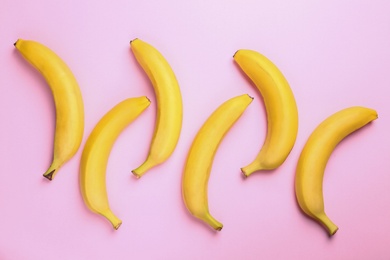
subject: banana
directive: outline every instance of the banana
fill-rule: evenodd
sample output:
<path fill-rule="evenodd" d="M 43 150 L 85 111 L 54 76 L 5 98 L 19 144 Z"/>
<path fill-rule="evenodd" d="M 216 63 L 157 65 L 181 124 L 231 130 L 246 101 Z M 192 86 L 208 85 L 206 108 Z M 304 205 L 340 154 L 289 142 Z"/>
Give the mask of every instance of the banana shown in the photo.
<path fill-rule="evenodd" d="M 324 172 L 328 160 L 332 152 L 340 141 L 353 132 L 374 120 L 378 118 L 377 111 L 362 107 L 351 107 L 342 110 L 332 115 L 322 122 L 311 134 L 302 151 L 298 162 L 295 179 L 295 192 L 298 203 L 303 212 L 326 228 L 330 236 L 335 234 L 338 228 L 326 215 L 324 209 L 324 204 L 322 188 Z"/>
<path fill-rule="evenodd" d="M 84 129 L 84 110 L 82 96 L 77 81 L 69 68 L 60 57 L 47 47 L 37 42 L 33 41 L 18 39 L 14 44 L 16 48 L 29 63 L 41 73 L 50 87 L 53 95 L 56 109 L 56 120 L 53 159 L 49 169 L 45 172 L 43 176 L 50 180 L 52 180 L 61 166 L 66 162 L 72 158 L 80 146 L 82 140 Z"/>
<path fill-rule="evenodd" d="M 285 161 L 293 147 L 297 136 L 298 128 L 298 116 L 297 107 L 293 93 L 286 79 L 280 71 L 271 61 L 261 54 L 255 51 L 249 50 L 238 50 L 233 56 L 235 61 L 246 75 L 252 80 L 263 97 L 266 110 L 268 123 L 267 128 L 267 133 L 264 144 L 254 161 L 241 169 L 242 173 L 247 177 L 255 171 L 276 169 Z"/>
<path fill-rule="evenodd" d="M 250 96 L 245 94 L 231 99 L 224 103 L 214 111 L 201 128 L 197 134 L 188 153 L 182 181 L 182 191 L 185 204 L 190 213 L 206 223 L 216 230 L 220 231 L 223 225 L 211 216 L 208 209 L 207 186 L 213 160 L 219 145 L 223 138 L 236 121 L 238 120 L 248 106 L 253 100 Z"/>
<path fill-rule="evenodd" d="M 143 69 L 151 81 L 155 91 L 157 102 L 157 108 L 156 123 L 153 138 L 150 147 L 148 156 L 145 162 L 140 166 L 131 172 L 138 178 L 139 178 L 147 171 L 153 167 L 166 161 L 173 152 L 178 142 L 181 130 L 182 122 L 182 100 L 179 86 L 174 73 L 169 64 L 159 51 L 149 44 L 138 39 L 135 39 L 130 42 L 132 52 L 134 53 L 136 59 Z"/>
<path fill-rule="evenodd" d="M 113 108 L 100 120 L 91 133 L 86 143 L 82 154 L 80 166 L 80 188 L 85 203 L 90 210 L 103 216 L 110 221 L 114 228 L 118 229 L 122 222 L 110 209 L 106 189 L 106 169 L 109 155 L 115 141 L 124 128 L 137 118 L 150 104 L 148 97 L 139 97 L 137 98 L 130 98 L 123 101 L 118 104 Z"/>

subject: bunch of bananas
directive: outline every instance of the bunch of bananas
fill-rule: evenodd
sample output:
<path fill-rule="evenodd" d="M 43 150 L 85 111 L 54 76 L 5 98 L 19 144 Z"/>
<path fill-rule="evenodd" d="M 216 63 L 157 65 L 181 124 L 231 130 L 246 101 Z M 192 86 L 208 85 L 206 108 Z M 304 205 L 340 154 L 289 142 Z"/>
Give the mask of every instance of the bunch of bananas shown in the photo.
<path fill-rule="evenodd" d="M 255 51 L 241 49 L 234 54 L 234 60 L 256 86 L 263 98 L 267 115 L 267 132 L 265 140 L 254 160 L 247 166 L 240 168 L 245 178 L 257 171 L 275 169 L 282 165 L 290 153 L 296 141 L 298 130 L 298 111 L 293 93 L 286 79 L 278 68 L 266 57 Z M 62 165 L 72 158 L 80 147 L 84 131 L 84 110 L 82 96 L 76 79 L 64 61 L 51 50 L 38 42 L 19 39 L 13 44 L 23 57 L 43 75 L 51 89 L 56 106 L 56 120 L 55 137 L 52 163 L 43 176 L 52 181 Z M 322 187 L 324 171 L 328 160 L 333 150 L 346 136 L 379 117 L 377 111 L 362 107 L 349 107 L 330 116 L 317 127 L 310 136 L 300 155 L 296 171 L 295 184 L 296 199 L 303 212 L 326 228 L 330 236 L 339 229 L 325 214 Z M 122 222 L 110 209 L 105 183 L 107 162 L 113 145 L 120 133 L 150 105 L 150 100 L 146 96 L 124 99 L 103 116 L 88 137 L 82 153 L 80 165 L 80 187 L 83 199 L 90 210 L 105 217 L 115 229 L 119 228 Z M 214 156 L 223 138 L 253 100 L 249 95 L 244 94 L 228 100 L 219 106 L 210 116 L 198 132 L 189 150 L 182 178 L 182 191 L 184 203 L 191 214 L 209 225 L 216 230 L 221 230 L 223 225 L 210 214 L 208 206 L 207 187 Z M 180 136 L 183 114 L 181 92 L 173 70 L 160 52 L 149 44 L 139 39 L 130 42 L 131 49 L 140 65 L 148 76 L 155 90 L 157 105 L 157 113 L 154 133 L 147 158 L 144 163 L 132 171 L 138 179 L 150 169 L 166 161 L 174 151 Z"/>

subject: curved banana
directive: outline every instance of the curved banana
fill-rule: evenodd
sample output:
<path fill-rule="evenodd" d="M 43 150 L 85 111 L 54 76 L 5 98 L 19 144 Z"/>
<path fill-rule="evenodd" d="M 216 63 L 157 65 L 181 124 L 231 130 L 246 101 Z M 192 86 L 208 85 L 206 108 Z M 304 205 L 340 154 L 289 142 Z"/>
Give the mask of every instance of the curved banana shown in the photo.
<path fill-rule="evenodd" d="M 59 57 L 51 50 L 45 46 L 37 42 L 19 39 L 14 44 L 16 48 L 29 63 L 41 73 L 50 87 L 53 95 L 56 109 L 56 123 L 53 158 L 52 162 L 49 168 L 44 174 L 47 179 L 52 180 L 61 166 L 67 161 L 72 158 L 77 151 L 81 143 L 84 130 L 84 110 L 82 96 L 77 81 L 69 68 L 60 57 Z"/>
<path fill-rule="evenodd" d="M 257 52 L 250 50 L 238 50 L 234 55 L 234 59 L 243 71 L 254 83 L 263 97 L 267 114 L 267 135 L 263 146 L 254 161 L 246 167 L 241 168 L 242 173 L 247 177 L 255 171 L 277 169 L 285 160 L 294 146 L 298 130 L 298 116 L 297 107 L 293 93 L 286 79 L 280 71 L 269 59 Z"/>
<path fill-rule="evenodd" d="M 331 235 L 335 234 L 338 228 L 325 214 L 322 187 L 324 171 L 328 160 L 331 154 L 339 142 L 343 140 L 348 135 L 372 121 L 378 118 L 377 111 L 362 107 L 351 107 L 340 111 L 332 115 L 325 120 L 313 131 L 305 145 L 300 156 L 297 167 L 295 181 L 295 189 L 296 197 L 300 207 L 303 211 L 307 215 L 324 226 Z"/>
<path fill-rule="evenodd" d="M 215 110 L 203 125 L 197 134 L 193 142 L 188 155 L 182 181 L 182 191 L 185 204 L 190 213 L 208 224 L 216 230 L 220 231 L 223 225 L 211 216 L 209 212 L 208 206 L 207 189 L 208 181 L 214 157 L 219 145 L 223 138 L 236 121 L 238 120 L 248 106 L 253 100 L 250 96 L 245 94 L 228 100 Z"/>
<path fill-rule="evenodd" d="M 86 143 L 82 154 L 80 166 L 80 187 L 83 198 L 86 204 L 90 210 L 103 216 L 110 221 L 114 228 L 118 229 L 122 221 L 115 216 L 109 207 L 106 188 L 106 169 L 108 160 L 112 147 L 120 133 L 132 122 L 151 104 L 147 97 L 139 97 L 137 98 L 130 98 L 123 101 L 118 104 L 102 117 L 91 133 Z"/>
<path fill-rule="evenodd" d="M 173 152 L 177 144 L 180 135 L 182 123 L 182 100 L 179 86 L 173 71 L 166 60 L 159 51 L 149 44 L 138 39 L 136 39 L 130 42 L 131 47 L 136 59 L 146 73 L 153 85 L 157 100 L 157 108 L 156 123 L 153 137 L 147 159 L 142 165 L 132 171 L 135 176 L 139 178 L 148 170 L 157 165 L 162 163 L 168 159 Z"/>

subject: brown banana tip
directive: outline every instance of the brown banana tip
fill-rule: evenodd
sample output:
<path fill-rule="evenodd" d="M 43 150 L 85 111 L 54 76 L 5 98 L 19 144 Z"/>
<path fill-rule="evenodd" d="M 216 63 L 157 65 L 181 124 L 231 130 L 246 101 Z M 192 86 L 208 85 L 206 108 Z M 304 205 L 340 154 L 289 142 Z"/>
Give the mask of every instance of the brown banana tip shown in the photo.
<path fill-rule="evenodd" d="M 244 179 L 245 179 L 249 176 L 244 172 L 243 168 L 241 168 L 241 172 Z"/>
<path fill-rule="evenodd" d="M 247 94 L 252 100 L 255 98 L 253 97 L 248 94 Z"/>
<path fill-rule="evenodd" d="M 151 103 L 151 100 L 146 96 L 145 95 L 146 99 L 150 102 L 148 103 Z"/>
<path fill-rule="evenodd" d="M 137 174 L 134 169 L 133 171 L 131 171 L 134 176 L 138 179 L 142 178 L 141 177 L 141 175 Z"/>
<path fill-rule="evenodd" d="M 56 170 L 55 169 L 53 170 L 47 174 L 42 175 L 49 180 L 51 181 L 53 179 L 53 175 Z"/>
<path fill-rule="evenodd" d="M 239 50 L 238 50 L 234 53 L 233 58 L 235 57 L 235 56 Z"/>
<path fill-rule="evenodd" d="M 115 230 L 118 230 L 122 223 L 120 223 L 115 226 L 114 227 Z"/>
<path fill-rule="evenodd" d="M 19 40 L 15 41 L 13 45 L 16 47 L 16 45 L 18 41 Z"/>
<path fill-rule="evenodd" d="M 218 227 L 214 230 L 219 231 L 223 230 L 222 229 L 222 227 Z"/>
<path fill-rule="evenodd" d="M 139 38 L 135 38 L 132 40 L 130 40 L 130 44 L 134 41 L 138 39 Z"/>

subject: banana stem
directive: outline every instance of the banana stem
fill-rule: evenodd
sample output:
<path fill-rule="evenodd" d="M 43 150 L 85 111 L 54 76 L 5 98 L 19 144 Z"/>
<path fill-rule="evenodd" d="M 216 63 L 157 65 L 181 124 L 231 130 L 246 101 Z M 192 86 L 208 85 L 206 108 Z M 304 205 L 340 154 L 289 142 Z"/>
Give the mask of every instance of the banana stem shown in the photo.
<path fill-rule="evenodd" d="M 132 173 L 138 178 L 142 177 L 147 171 L 157 165 L 149 158 L 147 158 L 147 159 L 142 165 L 137 168 L 133 170 L 132 169 Z"/>
<path fill-rule="evenodd" d="M 46 178 L 51 181 L 53 179 L 57 172 L 59 168 L 58 164 L 53 162 L 49 168 L 49 169 L 42 175 Z"/>
<path fill-rule="evenodd" d="M 209 214 L 208 214 L 203 218 L 201 219 L 204 221 L 208 224 L 214 229 L 218 231 L 221 231 L 223 227 L 223 224 L 218 221 Z"/>
<path fill-rule="evenodd" d="M 122 221 L 117 217 L 113 214 L 111 210 L 108 210 L 100 214 L 102 215 L 108 220 L 110 221 L 113 226 L 113 227 L 116 231 L 120 226 L 122 223 Z"/>
<path fill-rule="evenodd" d="M 253 173 L 260 170 L 263 170 L 263 166 L 262 168 L 261 165 L 260 165 L 255 161 L 250 164 L 246 166 L 241 168 L 241 172 L 243 173 L 244 177 L 247 177 Z"/>
<path fill-rule="evenodd" d="M 319 221 L 327 230 L 330 236 L 332 236 L 337 232 L 338 228 L 326 215 L 327 214 L 323 213 L 316 216 L 316 217 Z"/>

